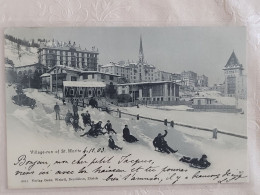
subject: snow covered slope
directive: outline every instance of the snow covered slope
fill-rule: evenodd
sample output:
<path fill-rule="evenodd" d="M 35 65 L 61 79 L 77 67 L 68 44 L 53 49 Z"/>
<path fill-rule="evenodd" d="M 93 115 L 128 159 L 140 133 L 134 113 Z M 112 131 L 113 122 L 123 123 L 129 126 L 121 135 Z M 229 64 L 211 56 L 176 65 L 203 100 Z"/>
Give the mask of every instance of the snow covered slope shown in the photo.
<path fill-rule="evenodd" d="M 19 53 L 18 50 L 17 43 L 15 43 L 7 39 L 5 39 L 5 43 L 4 47 L 5 57 L 13 61 L 15 67 L 20 66 L 28 65 L 33 64 L 38 62 L 37 48 L 35 47 L 30 47 L 26 48 L 25 46 L 20 45 L 20 49 Z"/>
<path fill-rule="evenodd" d="M 186 164 L 179 162 L 179 157 L 183 155 L 194 157 L 198 157 L 206 153 L 212 165 L 202 173 L 209 174 L 224 172 L 232 165 L 232 168 L 246 171 L 246 140 L 227 136 L 221 136 L 216 140 L 212 139 L 210 133 L 198 131 L 192 131 L 177 127 L 174 128 L 166 127 L 162 124 L 154 121 L 142 120 L 138 121 L 134 118 L 123 115 L 121 119 L 115 113 L 109 114 L 91 108 L 79 109 L 79 115 L 87 110 L 91 115 L 92 120 L 96 122 L 101 120 L 103 126 L 107 120 L 110 120 L 117 134 L 112 136 L 118 146 L 124 147 L 122 151 L 113 151 L 107 147 L 108 139 L 108 134 L 95 138 L 79 136 L 89 129 L 87 126 L 84 131 L 75 132 L 71 126 L 66 126 L 65 121 L 55 120 L 55 115 L 52 107 L 58 102 L 61 107 L 61 111 L 63 118 L 68 109 L 72 110 L 71 105 L 62 105 L 62 102 L 56 99 L 51 95 L 31 89 L 26 89 L 26 95 L 37 100 L 37 107 L 33 110 L 26 107 L 20 107 L 12 103 L 11 96 L 15 94 L 14 86 L 9 86 L 6 91 L 7 95 L 7 128 L 9 161 L 13 162 L 19 153 L 35 148 L 39 150 L 44 150 L 62 148 L 79 148 L 104 147 L 106 151 L 106 155 L 113 155 L 115 156 L 126 155 L 130 153 L 139 158 L 154 159 L 158 164 L 193 170 L 194 173 L 198 170 L 190 167 Z M 151 141 L 156 137 L 158 133 L 162 133 L 166 128 L 169 132 L 166 138 L 169 145 L 174 149 L 179 149 L 179 155 L 167 154 L 155 152 Z M 122 130 L 125 124 L 127 124 L 132 134 L 137 137 L 140 141 L 136 143 L 132 144 L 123 141 L 122 134 Z M 187 180 L 186 183 L 197 183 L 193 180 Z M 9 163 L 9 169 L 12 169 L 12 163 Z M 140 181 L 136 183 L 131 184 L 145 184 Z M 83 127 L 82 121 L 80 117 L 80 125 Z M 19 143 L 20 147 L 13 147 Z M 126 185 L 127 183 L 119 183 L 118 184 Z M 205 182 L 209 181 L 205 178 Z M 91 185 L 99 185 L 95 183 Z"/>

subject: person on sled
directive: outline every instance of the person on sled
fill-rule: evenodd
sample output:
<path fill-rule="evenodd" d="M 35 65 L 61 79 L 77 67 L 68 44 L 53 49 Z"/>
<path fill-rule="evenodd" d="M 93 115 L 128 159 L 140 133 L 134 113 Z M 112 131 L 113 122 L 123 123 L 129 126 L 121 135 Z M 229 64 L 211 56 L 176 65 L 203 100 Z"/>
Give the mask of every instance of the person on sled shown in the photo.
<path fill-rule="evenodd" d="M 111 135 L 109 137 L 108 143 L 108 147 L 114 150 L 119 150 L 117 149 L 122 150 L 122 147 L 117 146 L 114 141 Z"/>
<path fill-rule="evenodd" d="M 100 134 L 104 135 L 105 133 L 101 130 L 103 129 L 102 126 L 102 121 L 100 121 L 94 125 L 94 130 L 96 135 L 102 135 Z"/>
<path fill-rule="evenodd" d="M 160 132 L 154 140 L 153 139 L 153 144 L 156 150 L 157 147 L 158 151 L 167 153 L 167 154 L 171 153 L 175 153 L 179 150 L 174 150 L 169 146 L 168 145 L 166 141 L 164 139 L 166 136 L 168 132 L 166 131 L 168 130 L 165 130 L 165 134 L 163 136 Z"/>
<path fill-rule="evenodd" d="M 79 121 L 76 119 L 74 119 L 72 123 L 72 125 L 76 133 L 78 130 L 84 130 L 84 128 L 83 128 L 79 125 Z"/>
<path fill-rule="evenodd" d="M 94 127 L 95 129 L 95 125 L 93 120 L 90 125 L 91 127 L 87 132 L 79 136 L 82 136 L 80 137 L 87 136 L 97 137 L 96 133 Z"/>
<path fill-rule="evenodd" d="M 84 126 L 86 127 L 88 124 L 90 127 L 91 123 L 91 118 L 89 113 L 88 112 L 87 110 L 86 113 L 83 113 L 81 114 Z"/>
<path fill-rule="evenodd" d="M 104 127 L 104 129 L 106 129 L 108 134 L 110 134 L 111 131 L 112 133 L 117 134 L 112 127 L 112 125 L 110 121 L 109 119 Z"/>
<path fill-rule="evenodd" d="M 65 117 L 66 126 L 67 125 L 72 124 L 73 115 L 70 111 L 69 109 Z"/>
<path fill-rule="evenodd" d="M 200 159 L 196 158 L 192 158 L 184 156 L 179 160 L 179 161 L 187 163 L 189 163 L 190 167 L 192 167 L 200 169 L 205 169 L 211 165 L 211 164 L 212 163 L 208 162 L 207 157 L 207 155 L 203 154 Z"/>
<path fill-rule="evenodd" d="M 125 125 L 125 128 L 123 130 L 123 136 L 124 140 L 130 143 L 136 142 L 139 141 L 137 138 L 130 134 L 130 129 L 129 131 L 128 125 Z"/>

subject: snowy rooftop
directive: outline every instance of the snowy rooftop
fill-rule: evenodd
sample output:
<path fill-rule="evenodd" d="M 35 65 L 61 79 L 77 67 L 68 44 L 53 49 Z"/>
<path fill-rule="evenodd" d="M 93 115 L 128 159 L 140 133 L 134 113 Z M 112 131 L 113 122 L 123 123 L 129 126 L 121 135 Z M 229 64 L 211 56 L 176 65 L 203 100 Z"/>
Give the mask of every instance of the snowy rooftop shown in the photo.
<path fill-rule="evenodd" d="M 118 84 L 116 85 L 120 86 L 135 85 L 151 84 L 156 84 L 171 83 L 175 83 L 172 81 L 155 81 L 151 82 L 142 82 L 132 83 Z"/>
<path fill-rule="evenodd" d="M 207 97 L 192 97 L 192 99 L 208 99 L 215 100 L 215 98 Z"/>
<path fill-rule="evenodd" d="M 46 73 L 43 74 L 39 77 L 47 77 L 51 75 L 52 74 Z"/>
<path fill-rule="evenodd" d="M 92 81 L 86 81 L 88 82 L 80 81 L 63 81 L 64 88 L 65 87 L 105 87 L 106 85 L 106 84 L 102 82 Z"/>

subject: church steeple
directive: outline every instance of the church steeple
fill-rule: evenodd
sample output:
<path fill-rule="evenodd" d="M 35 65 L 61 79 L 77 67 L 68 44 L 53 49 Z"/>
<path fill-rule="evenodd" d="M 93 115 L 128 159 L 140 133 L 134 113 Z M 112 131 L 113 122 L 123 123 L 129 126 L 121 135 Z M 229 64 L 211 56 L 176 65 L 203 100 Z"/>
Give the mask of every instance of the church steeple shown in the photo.
<path fill-rule="evenodd" d="M 139 54 L 139 63 L 144 63 L 144 56 L 142 42 L 142 35 L 140 35 L 140 41 Z"/>

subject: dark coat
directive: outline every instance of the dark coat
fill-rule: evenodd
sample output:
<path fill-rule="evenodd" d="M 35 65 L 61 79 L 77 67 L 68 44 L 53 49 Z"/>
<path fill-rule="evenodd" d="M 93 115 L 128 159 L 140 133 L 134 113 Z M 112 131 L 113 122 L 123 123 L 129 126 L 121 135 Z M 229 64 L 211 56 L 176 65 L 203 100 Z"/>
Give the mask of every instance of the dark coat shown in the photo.
<path fill-rule="evenodd" d="M 55 113 L 56 112 L 60 112 L 60 108 L 59 105 L 55 105 L 54 108 Z"/>

